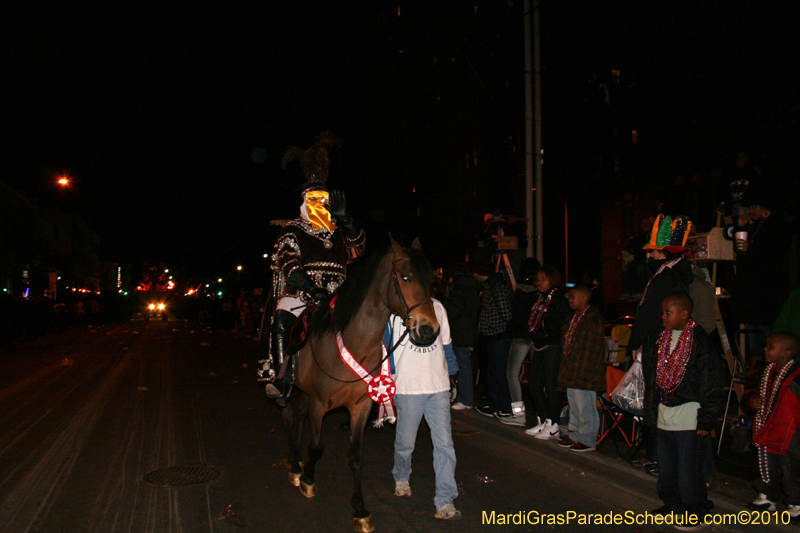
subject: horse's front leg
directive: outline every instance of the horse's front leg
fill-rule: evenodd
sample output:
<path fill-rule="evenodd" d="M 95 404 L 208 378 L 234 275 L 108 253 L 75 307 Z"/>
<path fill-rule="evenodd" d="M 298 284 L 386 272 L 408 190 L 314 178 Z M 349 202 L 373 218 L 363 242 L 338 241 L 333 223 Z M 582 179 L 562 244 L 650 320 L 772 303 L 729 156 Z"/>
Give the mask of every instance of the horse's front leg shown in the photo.
<path fill-rule="evenodd" d="M 305 420 L 307 416 L 308 404 L 308 398 L 305 394 L 301 394 L 298 400 L 290 402 L 286 408 L 281 409 L 282 413 L 282 422 L 287 434 L 289 447 L 289 460 L 290 464 L 289 479 L 290 483 L 294 486 L 299 487 L 300 483 L 299 479 L 303 472 L 301 459 L 302 449 L 302 439 Z"/>
<path fill-rule="evenodd" d="M 351 428 L 350 445 L 348 456 L 350 468 L 352 472 L 354 485 L 351 503 L 354 510 L 354 527 L 356 531 L 370 532 L 375 529 L 369 513 L 366 509 L 363 498 L 361 482 L 361 477 L 363 461 L 363 445 L 364 429 L 373 403 L 365 397 L 360 403 L 350 408 L 350 424 Z"/>
<path fill-rule="evenodd" d="M 316 487 L 314 479 L 316 462 L 320 459 L 323 453 L 322 436 L 322 421 L 326 410 L 318 400 L 310 399 L 308 411 L 311 425 L 311 440 L 308 450 L 309 458 L 308 462 L 303 469 L 303 474 L 300 478 L 300 489 L 302 494 L 309 498 L 315 496 L 316 492 Z"/>

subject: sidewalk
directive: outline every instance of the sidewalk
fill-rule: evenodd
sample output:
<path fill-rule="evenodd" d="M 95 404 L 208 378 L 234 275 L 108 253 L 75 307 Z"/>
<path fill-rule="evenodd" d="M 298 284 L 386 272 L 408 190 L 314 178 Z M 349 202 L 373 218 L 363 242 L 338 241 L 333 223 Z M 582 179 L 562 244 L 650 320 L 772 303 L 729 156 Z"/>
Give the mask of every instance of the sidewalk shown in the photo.
<path fill-rule="evenodd" d="M 544 441 L 525 435 L 523 427 L 502 424 L 498 419 L 486 417 L 473 410 L 452 412 L 454 432 L 463 431 L 477 431 L 528 450 L 561 471 L 579 471 L 587 486 L 587 491 L 594 490 L 592 486 L 606 487 L 621 501 L 634 498 L 646 500 L 654 509 L 663 505 L 656 492 L 656 478 L 647 473 L 644 469 L 635 467 L 619 457 L 612 443 L 605 442 L 597 452 L 576 454 L 558 446 L 556 440 Z M 751 486 L 752 480 L 746 480 L 721 472 L 717 469 L 717 488 L 709 493 L 709 497 L 714 503 L 716 513 L 738 513 L 745 510 L 748 502 L 755 498 L 756 494 Z M 744 531 L 750 529 L 743 526 L 712 526 L 707 531 Z M 797 526 L 793 524 L 776 526 L 769 526 L 771 531 L 797 531 Z M 778 512 L 785 510 L 784 506 L 779 506 Z"/>

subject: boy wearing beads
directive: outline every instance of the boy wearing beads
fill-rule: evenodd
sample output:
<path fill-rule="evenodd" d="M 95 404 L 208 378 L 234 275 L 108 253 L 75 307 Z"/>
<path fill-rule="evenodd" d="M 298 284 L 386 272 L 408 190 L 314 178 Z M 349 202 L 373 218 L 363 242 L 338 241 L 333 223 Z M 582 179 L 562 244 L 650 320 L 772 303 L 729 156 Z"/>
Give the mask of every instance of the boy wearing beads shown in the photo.
<path fill-rule="evenodd" d="M 703 519 L 714 506 L 708 497 L 704 476 L 705 453 L 701 438 L 707 436 L 724 410 L 725 390 L 723 360 L 714 348 L 708 335 L 691 317 L 693 303 L 690 297 L 682 291 L 668 294 L 661 303 L 663 331 L 655 347 L 657 358 L 656 393 L 658 398 L 657 443 L 659 471 L 657 490 L 665 505 L 653 512 L 659 514 L 674 513 L 681 522 L 677 529 L 685 531 L 693 531 L 704 527 Z"/>
<path fill-rule="evenodd" d="M 569 435 L 559 441 L 559 446 L 567 448 L 574 452 L 588 452 L 595 451 L 600 420 L 596 404 L 597 400 L 597 391 L 605 390 L 604 331 L 605 322 L 599 310 L 589 303 L 592 293 L 587 285 L 577 285 L 568 291 L 569 304 L 574 314 L 562 324 L 562 359 L 558 380 L 558 390 L 566 389 L 569 406 Z"/>
<path fill-rule="evenodd" d="M 768 338 L 764 352 L 767 365 L 762 375 L 759 398 L 755 402 L 758 409 L 755 420 L 753 441 L 758 449 L 759 477 L 753 485 L 760 495 L 747 506 L 754 510 L 776 511 L 776 503 L 781 499 L 782 489 L 786 496 L 787 509 L 793 521 L 800 520 L 800 365 L 793 360 L 800 352 L 800 338 L 793 333 L 781 331 L 772 333 Z"/>

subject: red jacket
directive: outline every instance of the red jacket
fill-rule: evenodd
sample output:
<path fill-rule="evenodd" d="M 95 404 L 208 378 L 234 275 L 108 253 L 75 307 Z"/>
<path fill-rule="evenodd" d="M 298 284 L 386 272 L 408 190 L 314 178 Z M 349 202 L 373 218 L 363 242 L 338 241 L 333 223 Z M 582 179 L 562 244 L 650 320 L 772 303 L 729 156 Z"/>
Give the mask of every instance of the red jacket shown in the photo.
<path fill-rule="evenodd" d="M 800 368 L 797 368 L 784 379 L 774 407 L 770 415 L 759 431 L 753 436 L 753 442 L 759 446 L 766 447 L 768 452 L 777 455 L 787 455 L 793 442 L 797 443 L 800 424 L 800 383 L 795 384 L 795 380 L 800 374 Z M 795 391 L 790 390 L 794 386 Z M 768 400 L 764 397 L 763 401 Z"/>

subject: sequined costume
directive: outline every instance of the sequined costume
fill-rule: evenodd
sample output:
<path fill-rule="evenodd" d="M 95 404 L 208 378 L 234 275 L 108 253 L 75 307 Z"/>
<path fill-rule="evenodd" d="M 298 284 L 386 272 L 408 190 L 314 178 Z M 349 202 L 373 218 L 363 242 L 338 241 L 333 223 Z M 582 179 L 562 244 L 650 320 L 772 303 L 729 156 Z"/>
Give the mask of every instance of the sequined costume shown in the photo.
<path fill-rule="evenodd" d="M 316 286 L 330 293 L 334 293 L 346 278 L 346 265 L 363 251 L 366 238 L 362 229 L 355 237 L 348 237 L 340 227 L 329 233 L 325 228 L 314 229 L 309 222 L 301 217 L 293 220 L 272 221 L 272 224 L 282 227 L 275 244 L 272 256 L 272 290 L 270 294 L 270 304 L 265 311 L 271 316 L 278 303 L 285 298 L 294 298 L 306 304 L 312 300 L 306 292 L 290 287 L 287 281 L 295 270 L 302 269 L 310 276 Z M 267 343 L 263 341 L 258 376 L 259 381 L 269 381 L 274 379 L 276 370 L 270 367 L 270 361 Z M 268 333 L 272 328 L 264 328 L 262 335 Z"/>

